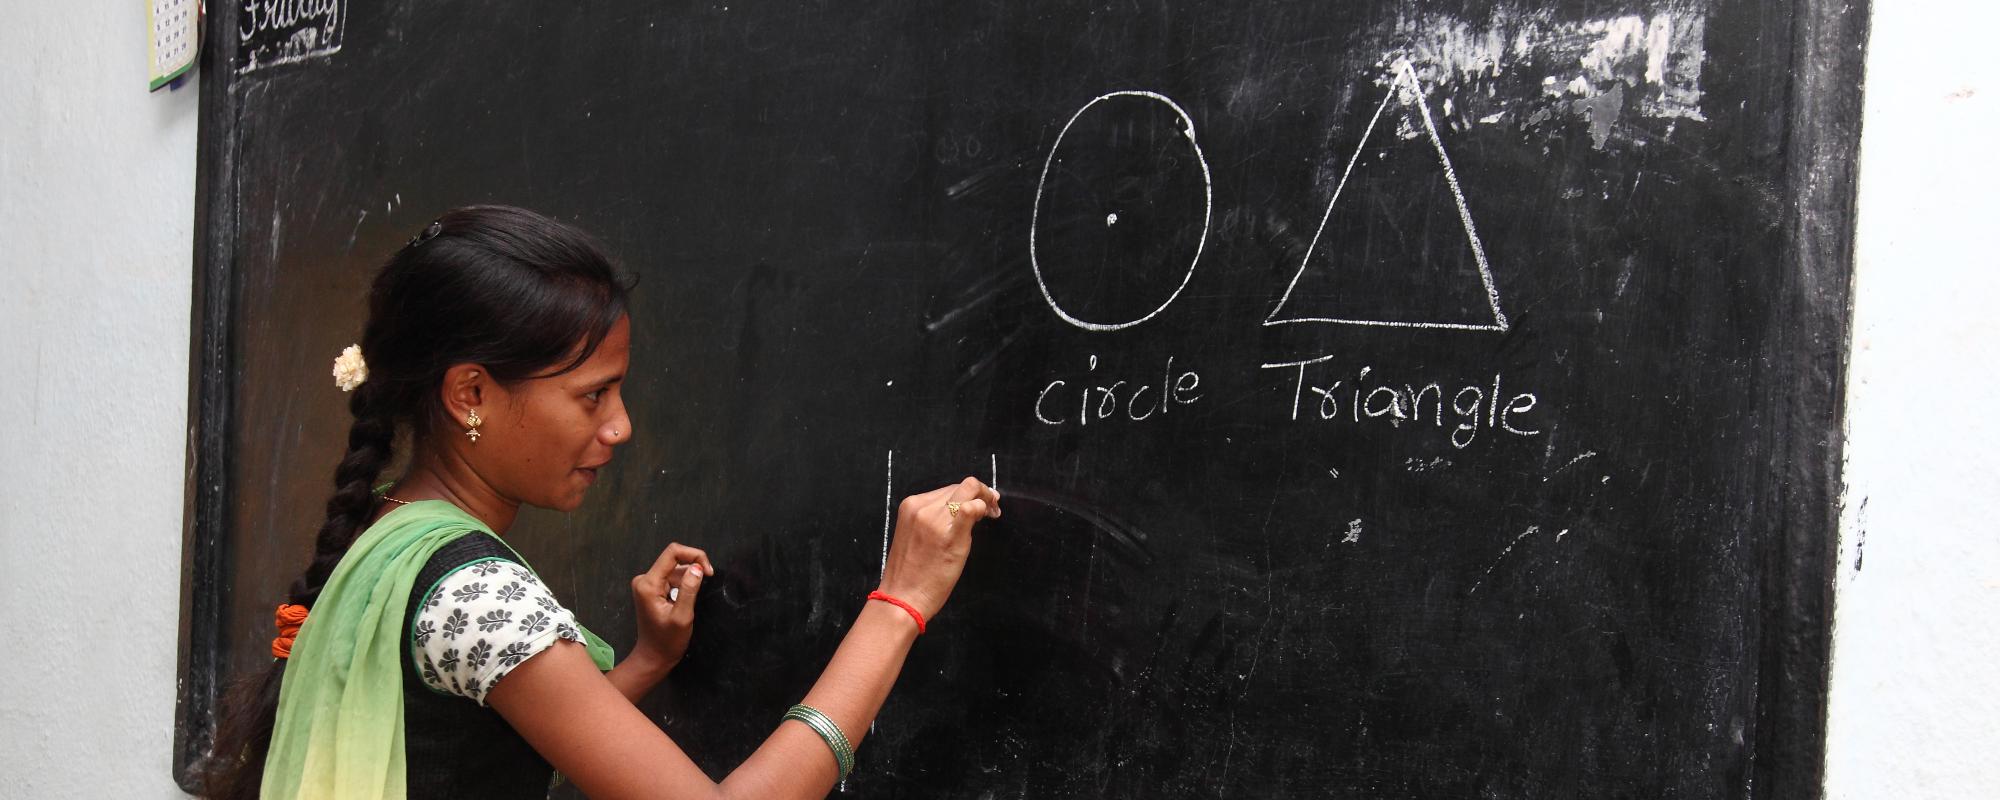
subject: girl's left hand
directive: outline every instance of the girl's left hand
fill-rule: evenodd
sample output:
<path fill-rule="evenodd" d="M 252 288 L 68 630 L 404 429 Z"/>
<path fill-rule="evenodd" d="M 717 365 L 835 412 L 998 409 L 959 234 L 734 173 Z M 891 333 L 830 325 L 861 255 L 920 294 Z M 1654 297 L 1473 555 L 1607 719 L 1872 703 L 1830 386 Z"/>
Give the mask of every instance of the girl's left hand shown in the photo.
<path fill-rule="evenodd" d="M 637 619 L 638 635 L 634 655 L 645 655 L 657 659 L 667 672 L 679 663 L 686 651 L 693 627 L 696 597 L 704 577 L 714 574 L 714 568 L 705 551 L 673 542 L 664 550 L 650 569 L 632 580 L 633 601 Z"/>

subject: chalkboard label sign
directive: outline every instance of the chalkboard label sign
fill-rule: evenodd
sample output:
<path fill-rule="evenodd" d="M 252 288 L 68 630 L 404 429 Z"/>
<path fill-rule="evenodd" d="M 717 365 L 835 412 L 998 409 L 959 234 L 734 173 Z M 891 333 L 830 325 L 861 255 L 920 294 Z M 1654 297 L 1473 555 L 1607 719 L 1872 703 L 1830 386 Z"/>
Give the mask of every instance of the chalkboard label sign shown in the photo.
<path fill-rule="evenodd" d="M 235 61 L 238 74 L 266 67 L 334 53 L 341 49 L 347 15 L 347 0 L 242 0 L 238 18 L 239 45 Z"/>

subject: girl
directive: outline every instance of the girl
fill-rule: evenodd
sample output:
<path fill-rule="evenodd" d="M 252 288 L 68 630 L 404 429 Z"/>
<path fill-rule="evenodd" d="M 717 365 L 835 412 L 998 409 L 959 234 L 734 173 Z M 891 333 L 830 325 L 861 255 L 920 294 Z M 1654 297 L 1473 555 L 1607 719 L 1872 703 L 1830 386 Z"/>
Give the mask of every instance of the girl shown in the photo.
<path fill-rule="evenodd" d="M 702 581 L 716 569 L 702 550 L 673 543 L 630 585 L 639 623 L 634 651 L 614 666 L 609 646 L 577 622 L 503 539 L 522 505 L 575 510 L 617 446 L 634 435 L 620 391 L 631 345 L 625 286 L 590 237 L 562 223 L 517 208 L 473 207 L 449 211 L 394 255 L 374 280 L 363 340 L 335 362 L 354 420 L 310 564 L 279 608 L 272 669 L 239 687 L 221 723 L 204 785 L 217 798 L 543 797 L 556 769 L 594 798 L 822 798 L 853 765 L 853 750 L 879 709 L 924 621 L 938 613 L 962 572 L 975 522 L 1000 513 L 997 492 L 972 479 L 903 500 L 882 581 L 805 700 L 784 714 L 765 743 L 718 785 L 633 705 L 676 666 L 687 646 Z M 411 443 L 411 463 L 402 477 L 378 486 L 400 433 Z"/>

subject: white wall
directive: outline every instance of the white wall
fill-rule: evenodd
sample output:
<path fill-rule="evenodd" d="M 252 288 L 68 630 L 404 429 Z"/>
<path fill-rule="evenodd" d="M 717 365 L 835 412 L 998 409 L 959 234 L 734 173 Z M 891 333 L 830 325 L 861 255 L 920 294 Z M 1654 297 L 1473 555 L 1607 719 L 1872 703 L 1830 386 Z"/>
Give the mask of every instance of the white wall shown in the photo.
<path fill-rule="evenodd" d="M 1861 171 L 1854 337 L 1850 374 L 1846 479 L 1849 489 L 1839 578 L 1826 787 L 1831 800 L 1894 800 L 1898 798 L 2000 798 L 2000 454 L 2000 382 L 1995 373 L 2000 341 L 2000 205 L 1992 198 L 2000 170 L 2000 65 L 1992 39 L 2000 17 L 1990 0 L 1877 0 L 1869 60 Z"/>
<path fill-rule="evenodd" d="M 87 3 L 9 3 L 0 39 L 10 72 L 0 84 L 0 427 L 0 635 L 8 660 L 0 698 L 0 797 L 178 797 L 169 776 L 179 572 L 196 112 L 195 90 L 146 94 L 143 3 L 95 0 Z M 1876 0 L 1865 130 L 1847 475 L 1851 490 L 1842 546 L 1827 789 L 1835 800 L 2000 797 L 2000 539 L 2000 386 L 1990 354 L 2000 349 L 1999 207 L 1987 193 L 2000 182 L 2000 66 L 1988 41 L 2000 18 L 1983 0 Z"/>
<path fill-rule="evenodd" d="M 7 69 L 0 81 L 0 659 L 0 798 L 181 797 L 170 778 L 186 414 L 197 97 L 193 85 L 173 93 L 147 94 L 144 2 L 8 2 L 0 16 L 0 47 Z"/>

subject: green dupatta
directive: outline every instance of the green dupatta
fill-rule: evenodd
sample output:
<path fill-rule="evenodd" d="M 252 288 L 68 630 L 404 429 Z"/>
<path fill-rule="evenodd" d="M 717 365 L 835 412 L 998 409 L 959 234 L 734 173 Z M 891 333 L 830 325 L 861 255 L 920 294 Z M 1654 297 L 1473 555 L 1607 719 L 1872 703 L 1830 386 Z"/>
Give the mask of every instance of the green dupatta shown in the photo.
<path fill-rule="evenodd" d="M 492 533 L 486 525 L 447 501 L 431 500 L 409 503 L 386 514 L 357 539 L 336 566 L 295 639 L 281 685 L 276 721 L 262 778 L 262 798 L 379 798 L 398 800 L 405 797 L 404 688 L 401 659 L 401 638 L 407 635 L 405 613 L 417 574 L 441 547 L 470 532 Z M 601 638 L 580 626 L 593 660 L 602 671 L 612 667 L 613 651 Z"/>

